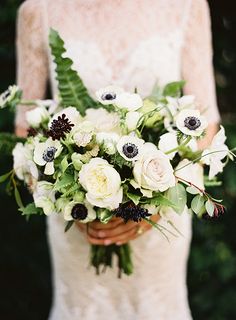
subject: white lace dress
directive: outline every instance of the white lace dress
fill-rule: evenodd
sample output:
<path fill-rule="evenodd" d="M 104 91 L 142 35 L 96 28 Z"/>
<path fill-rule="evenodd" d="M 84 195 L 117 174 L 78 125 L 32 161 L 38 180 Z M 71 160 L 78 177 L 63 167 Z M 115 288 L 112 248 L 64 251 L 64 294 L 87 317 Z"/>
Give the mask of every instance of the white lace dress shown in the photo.
<path fill-rule="evenodd" d="M 156 81 L 160 84 L 181 79 L 186 79 L 185 93 L 195 94 L 201 106 L 207 107 L 207 116 L 212 123 L 217 122 L 219 118 L 216 104 L 212 62 L 211 37 L 209 11 L 205 0 L 51 0 L 26 0 L 19 10 L 17 43 L 18 51 L 18 84 L 24 91 L 25 98 L 44 98 L 47 79 L 51 79 L 53 94 L 57 94 L 52 61 L 47 44 L 48 27 L 56 28 L 65 40 L 68 55 L 73 59 L 75 68 L 80 74 L 91 93 L 101 87 L 111 84 L 117 84 L 132 92 L 136 86 L 141 95 L 147 95 Z M 151 230 L 132 242 L 135 273 L 118 280 L 116 270 L 108 270 L 106 274 L 96 276 L 93 269 L 88 269 L 89 245 L 75 226 L 65 235 L 63 220 L 58 216 L 49 216 L 48 221 L 48 234 L 52 260 L 54 292 L 54 299 L 50 320 L 146 320 L 190 320 L 191 316 L 187 300 L 186 277 L 186 267 L 191 237 L 191 217 L 185 212 L 179 216 L 168 211 L 167 215 L 185 236 L 171 239 L 169 244 L 156 230 Z M 20 108 L 15 122 L 22 127 L 26 126 L 24 115 L 25 108 Z M 190 179 L 196 180 L 194 169 L 189 172 Z"/>

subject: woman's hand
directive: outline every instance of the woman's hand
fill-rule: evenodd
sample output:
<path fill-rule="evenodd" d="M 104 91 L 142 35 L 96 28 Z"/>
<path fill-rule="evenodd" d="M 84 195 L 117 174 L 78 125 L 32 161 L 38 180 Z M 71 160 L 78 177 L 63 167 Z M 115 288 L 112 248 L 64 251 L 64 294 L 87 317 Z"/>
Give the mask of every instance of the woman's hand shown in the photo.
<path fill-rule="evenodd" d="M 138 223 L 137 222 L 129 221 L 126 224 L 123 219 L 114 217 L 111 221 L 106 224 L 96 221 L 91 222 L 87 225 L 77 222 L 76 223 L 80 230 L 86 233 L 88 241 L 92 244 L 99 245 L 107 245 L 114 244 L 121 245 L 126 243 L 136 238 L 153 227 L 147 222 L 145 220 Z M 160 218 L 159 214 L 151 216 L 151 221 L 157 222 Z"/>
<path fill-rule="evenodd" d="M 22 127 L 16 126 L 15 130 L 15 134 L 19 137 L 23 137 L 23 138 L 27 137 L 28 132 L 26 128 Z"/>

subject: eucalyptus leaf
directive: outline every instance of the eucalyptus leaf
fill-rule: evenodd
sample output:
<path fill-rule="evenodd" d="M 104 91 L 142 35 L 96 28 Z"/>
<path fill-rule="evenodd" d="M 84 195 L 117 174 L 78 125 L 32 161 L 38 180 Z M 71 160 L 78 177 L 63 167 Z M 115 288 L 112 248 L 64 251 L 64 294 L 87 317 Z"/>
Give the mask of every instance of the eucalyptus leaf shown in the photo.
<path fill-rule="evenodd" d="M 174 209 L 176 213 L 181 214 L 184 210 L 185 206 L 187 202 L 187 196 L 185 188 L 182 184 L 178 183 L 177 185 L 173 187 L 168 189 L 165 195 L 166 195 L 167 199 L 171 201 L 171 202 L 175 204 L 175 207 L 172 209 Z"/>
<path fill-rule="evenodd" d="M 199 194 L 200 195 L 196 195 L 193 199 L 191 203 L 191 208 L 195 214 L 196 213 L 198 215 L 204 212 L 205 210 L 204 202 L 204 198 L 203 196 Z"/>
<path fill-rule="evenodd" d="M 206 210 L 210 217 L 213 217 L 214 215 L 214 209 L 215 211 L 214 205 L 212 201 L 208 199 L 205 204 L 205 206 Z"/>
<path fill-rule="evenodd" d="M 175 210 L 177 209 L 176 205 L 169 199 L 160 193 L 161 194 L 157 194 L 151 199 L 150 204 L 156 206 L 156 207 L 161 206 L 170 207 L 174 209 Z"/>
<path fill-rule="evenodd" d="M 197 188 L 193 186 L 190 186 L 186 188 L 186 191 L 191 194 L 194 195 L 201 193 L 200 192 Z"/>

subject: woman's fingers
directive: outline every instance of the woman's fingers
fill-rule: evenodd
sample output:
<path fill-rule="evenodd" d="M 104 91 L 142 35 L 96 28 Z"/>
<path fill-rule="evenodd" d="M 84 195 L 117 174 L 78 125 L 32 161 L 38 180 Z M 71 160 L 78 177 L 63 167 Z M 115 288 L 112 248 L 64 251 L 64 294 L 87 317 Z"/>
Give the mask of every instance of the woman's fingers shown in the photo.
<path fill-rule="evenodd" d="M 107 238 L 103 239 L 100 239 L 92 237 L 88 234 L 88 241 L 93 244 L 100 245 L 108 245 L 116 243 L 119 244 L 119 242 L 123 242 L 125 243 L 132 239 L 135 235 L 137 231 L 137 227 L 133 226 L 132 228 L 128 230 L 117 236 Z"/>
<path fill-rule="evenodd" d="M 91 226 L 89 225 L 88 229 L 88 233 L 91 237 L 96 238 L 109 238 L 117 236 L 133 228 L 134 227 L 134 223 L 137 227 L 137 223 L 133 222 L 128 222 L 126 223 L 122 222 L 116 226 L 108 229 L 95 229 Z"/>
<path fill-rule="evenodd" d="M 98 230 L 109 229 L 114 228 L 120 224 L 123 223 L 123 219 L 114 217 L 115 218 L 113 218 L 106 224 L 104 224 L 99 221 L 94 221 L 89 223 L 89 226 L 93 229 Z"/>

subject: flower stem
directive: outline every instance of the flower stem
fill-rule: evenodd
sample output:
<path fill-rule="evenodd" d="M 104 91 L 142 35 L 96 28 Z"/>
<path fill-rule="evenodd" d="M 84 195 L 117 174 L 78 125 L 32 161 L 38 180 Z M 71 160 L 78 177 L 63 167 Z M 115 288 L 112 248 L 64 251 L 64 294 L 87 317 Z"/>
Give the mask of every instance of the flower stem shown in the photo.
<path fill-rule="evenodd" d="M 187 145 L 190 141 L 192 138 L 191 136 L 188 136 L 183 142 L 182 144 L 164 153 L 167 155 L 170 154 L 179 150 L 181 150 L 182 147 Z"/>

